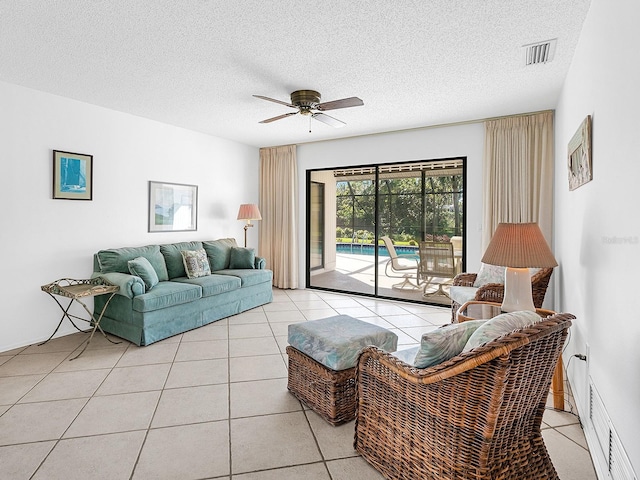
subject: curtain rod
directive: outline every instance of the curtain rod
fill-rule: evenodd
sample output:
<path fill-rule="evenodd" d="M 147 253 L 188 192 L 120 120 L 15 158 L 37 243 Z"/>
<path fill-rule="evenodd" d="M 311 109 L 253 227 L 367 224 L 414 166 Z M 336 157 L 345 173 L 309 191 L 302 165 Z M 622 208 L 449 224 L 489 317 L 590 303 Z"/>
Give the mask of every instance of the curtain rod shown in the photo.
<path fill-rule="evenodd" d="M 351 139 L 365 137 L 399 133 L 448 127 L 474 124 L 501 119 L 522 117 L 535 115 L 548 112 L 555 112 L 555 109 L 547 109 L 538 111 L 501 116 L 489 117 L 484 118 L 450 123 L 446 124 L 441 124 L 403 129 L 374 133 L 349 136 L 332 139 L 317 140 L 306 142 L 302 142 L 295 144 L 281 145 L 269 147 L 259 147 L 262 148 L 273 148 L 281 146 L 300 145 L 305 145 L 309 144 Z"/>

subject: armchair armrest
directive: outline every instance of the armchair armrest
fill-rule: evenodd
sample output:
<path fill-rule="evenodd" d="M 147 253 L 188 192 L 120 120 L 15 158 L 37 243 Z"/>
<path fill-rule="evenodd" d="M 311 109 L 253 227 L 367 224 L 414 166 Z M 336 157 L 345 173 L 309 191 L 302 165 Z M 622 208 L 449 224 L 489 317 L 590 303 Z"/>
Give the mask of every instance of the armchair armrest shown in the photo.
<path fill-rule="evenodd" d="M 479 301 L 484 301 L 496 303 L 502 303 L 504 296 L 504 284 L 493 283 L 489 283 L 482 286 L 478 288 L 474 300 Z"/>
<path fill-rule="evenodd" d="M 134 297 L 145 293 L 145 285 L 143 280 L 139 277 L 133 275 L 122 273 L 113 272 L 107 273 L 94 272 L 91 278 L 101 277 L 111 283 L 120 287 L 117 294 L 130 298 L 134 298 Z"/>
<path fill-rule="evenodd" d="M 460 273 L 454 277 L 452 285 L 457 286 L 472 286 L 476 279 L 478 273 Z"/>

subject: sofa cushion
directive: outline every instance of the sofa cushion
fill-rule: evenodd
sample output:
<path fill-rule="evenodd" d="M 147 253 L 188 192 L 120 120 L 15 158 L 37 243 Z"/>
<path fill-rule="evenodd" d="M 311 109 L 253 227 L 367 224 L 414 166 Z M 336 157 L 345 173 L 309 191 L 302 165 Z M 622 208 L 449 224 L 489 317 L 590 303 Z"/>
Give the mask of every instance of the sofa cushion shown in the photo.
<path fill-rule="evenodd" d="M 263 283 L 271 283 L 273 278 L 273 274 L 271 270 L 261 269 L 228 269 L 215 272 L 217 274 L 238 277 L 242 283 L 242 287 L 246 287 Z"/>
<path fill-rule="evenodd" d="M 183 259 L 184 267 L 186 274 L 188 278 L 197 278 L 210 275 L 211 273 L 209 262 L 206 253 L 204 249 L 197 250 L 184 250 L 180 252 Z"/>
<path fill-rule="evenodd" d="M 477 329 L 487 322 L 487 320 L 474 320 L 455 324 L 449 324 L 426 333 L 422 335 L 420 347 L 413 361 L 413 365 L 418 368 L 426 368 L 443 362 L 452 358 L 460 353 L 467 343 L 468 340 Z"/>
<path fill-rule="evenodd" d="M 160 251 L 164 257 L 169 279 L 186 276 L 186 273 L 181 252 L 185 250 L 197 250 L 202 249 L 202 242 L 198 241 L 191 242 L 183 242 L 160 245 Z"/>
<path fill-rule="evenodd" d="M 203 247 L 207 253 L 211 269 L 213 271 L 221 270 L 229 268 L 231 251 L 231 247 L 238 247 L 235 238 L 225 238 L 212 241 L 206 241 L 202 243 Z"/>
<path fill-rule="evenodd" d="M 159 281 L 164 281 L 168 280 L 168 276 L 164 258 L 158 245 L 151 245 L 140 247 L 128 247 L 113 249 L 102 250 L 96 253 L 101 273 L 105 273 L 116 272 L 129 274 L 128 261 L 139 257 L 143 257 L 147 259 L 153 267 L 158 277 Z"/>
<path fill-rule="evenodd" d="M 151 290 L 159 281 L 157 274 L 149 261 L 144 257 L 139 257 L 128 261 L 129 272 L 133 275 L 140 277 L 145 282 L 145 291 Z"/>
<path fill-rule="evenodd" d="M 157 284 L 153 289 L 146 293 L 135 297 L 133 300 L 133 310 L 140 312 L 149 312 L 176 305 L 184 304 L 198 299 L 202 297 L 202 290 L 200 286 L 178 282 L 168 281 L 164 281 Z"/>
<path fill-rule="evenodd" d="M 171 281 L 201 286 L 202 290 L 202 297 L 208 297 L 239 289 L 241 288 L 241 279 L 235 276 L 212 274 L 211 275 L 195 278 L 182 277 L 174 279 Z"/>
<path fill-rule="evenodd" d="M 515 330 L 520 329 L 538 322 L 543 318 L 535 312 L 529 311 L 516 311 L 518 312 L 503 313 L 489 320 L 475 331 L 471 336 L 464 347 L 463 353 Z"/>
<path fill-rule="evenodd" d="M 253 248 L 231 247 L 229 269 L 255 269 L 255 252 Z"/>

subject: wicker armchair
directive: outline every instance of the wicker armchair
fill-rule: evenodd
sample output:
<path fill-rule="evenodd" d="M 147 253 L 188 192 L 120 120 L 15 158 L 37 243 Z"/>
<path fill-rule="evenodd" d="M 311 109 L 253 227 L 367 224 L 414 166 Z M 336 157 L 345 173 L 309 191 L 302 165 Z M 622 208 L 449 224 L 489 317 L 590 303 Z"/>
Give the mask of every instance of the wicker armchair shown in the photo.
<path fill-rule="evenodd" d="M 549 281 L 553 272 L 553 268 L 543 268 L 531 277 L 533 301 L 536 308 L 541 308 L 544 300 Z M 479 301 L 486 301 L 496 303 L 502 303 L 504 295 L 504 284 L 491 283 L 482 286 L 477 289 L 475 296 L 472 300 Z M 473 286 L 478 273 L 459 273 L 453 280 L 452 286 Z M 456 313 L 461 305 L 452 299 L 451 309 L 452 317 L 452 322 L 454 322 Z"/>
<path fill-rule="evenodd" d="M 417 369 L 374 347 L 367 347 L 360 356 L 357 373 L 358 397 L 354 448 L 388 479 L 407 480 L 423 479 L 444 480 L 511 480 L 558 479 L 542 438 L 540 427 L 555 366 L 560 355 L 573 316 L 569 314 L 555 314 L 529 328 L 517 330 L 455 357 L 444 363 L 425 369 Z"/>

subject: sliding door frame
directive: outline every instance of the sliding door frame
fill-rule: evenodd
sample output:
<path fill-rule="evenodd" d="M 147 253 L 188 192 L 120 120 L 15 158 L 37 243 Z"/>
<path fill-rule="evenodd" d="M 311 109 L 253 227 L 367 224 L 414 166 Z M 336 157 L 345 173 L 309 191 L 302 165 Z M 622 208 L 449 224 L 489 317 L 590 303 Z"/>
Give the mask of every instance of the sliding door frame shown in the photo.
<path fill-rule="evenodd" d="M 351 294 L 361 296 L 413 303 L 425 305 L 440 305 L 424 301 L 393 297 L 380 295 L 378 278 L 379 272 L 379 255 L 378 248 L 374 248 L 374 294 L 350 291 L 320 286 L 311 285 L 311 221 L 311 185 L 313 172 L 373 168 L 375 181 L 374 245 L 378 246 L 379 234 L 380 196 L 378 192 L 380 173 L 381 168 L 407 165 L 459 160 L 462 162 L 462 235 L 463 241 L 462 272 L 466 271 L 467 229 L 467 156 L 458 156 L 453 157 L 422 160 L 403 161 L 383 163 L 333 167 L 310 169 L 306 170 L 306 185 L 306 202 L 305 209 L 307 221 L 305 227 L 305 280 L 306 288 L 317 290 Z M 423 174 L 421 198 L 422 206 L 422 217 L 423 222 L 426 208 L 426 200 L 424 174 Z M 421 229 L 423 236 L 425 232 L 422 224 Z M 328 213 L 325 208 L 325 217 Z"/>

